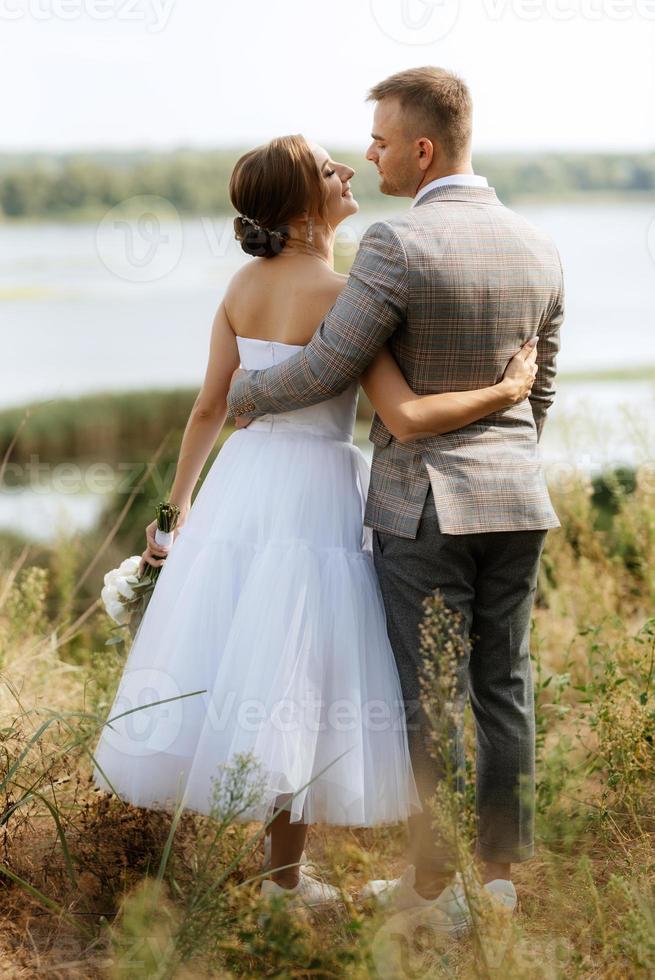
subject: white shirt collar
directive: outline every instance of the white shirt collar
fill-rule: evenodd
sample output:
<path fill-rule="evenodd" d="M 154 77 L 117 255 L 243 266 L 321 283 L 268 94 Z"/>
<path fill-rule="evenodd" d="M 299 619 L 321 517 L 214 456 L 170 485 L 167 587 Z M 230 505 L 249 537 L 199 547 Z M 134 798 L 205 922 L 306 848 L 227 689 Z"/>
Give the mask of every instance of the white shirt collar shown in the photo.
<path fill-rule="evenodd" d="M 428 192 L 437 187 L 449 185 L 454 185 L 480 187 L 489 187 L 488 182 L 485 177 L 475 174 L 452 174 L 433 180 L 419 190 L 413 200 L 412 207 Z"/>

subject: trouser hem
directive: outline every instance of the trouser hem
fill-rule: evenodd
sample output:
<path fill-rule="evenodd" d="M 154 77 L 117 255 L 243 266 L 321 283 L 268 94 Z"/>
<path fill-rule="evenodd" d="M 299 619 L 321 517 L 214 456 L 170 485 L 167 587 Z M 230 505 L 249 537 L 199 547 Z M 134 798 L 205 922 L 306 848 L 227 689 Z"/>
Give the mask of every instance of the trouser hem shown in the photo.
<path fill-rule="evenodd" d="M 510 849 L 504 848 L 478 841 L 476 847 L 476 854 L 483 860 L 498 863 L 520 863 L 534 857 L 535 851 L 535 847 L 534 843 L 522 845 L 516 848 Z"/>

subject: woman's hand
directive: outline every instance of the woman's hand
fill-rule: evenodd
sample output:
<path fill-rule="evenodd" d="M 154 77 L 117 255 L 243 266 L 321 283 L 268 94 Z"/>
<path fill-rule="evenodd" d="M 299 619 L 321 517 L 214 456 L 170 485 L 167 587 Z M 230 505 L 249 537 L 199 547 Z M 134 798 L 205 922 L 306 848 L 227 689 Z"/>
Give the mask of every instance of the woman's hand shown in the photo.
<path fill-rule="evenodd" d="M 146 528 L 147 547 L 142 555 L 140 564 L 138 570 L 138 575 L 141 576 L 145 570 L 147 564 L 157 568 L 162 565 L 170 551 L 170 546 L 159 545 L 155 540 L 155 534 L 157 527 L 157 522 L 155 518 Z M 178 523 L 173 531 L 174 538 L 173 543 L 184 524 L 189 509 L 181 511 Z"/>
<path fill-rule="evenodd" d="M 524 400 L 531 392 L 537 373 L 536 355 L 538 337 L 531 339 L 512 357 L 507 366 L 502 380 L 498 386 L 505 392 L 508 399 L 508 405 L 514 405 Z"/>
<path fill-rule="evenodd" d="M 458 430 L 524 400 L 531 390 L 537 372 L 536 357 L 536 342 L 538 338 L 534 337 L 524 345 L 508 364 L 501 382 L 482 388 L 460 391 L 418 395 L 410 388 L 396 361 L 386 345 L 378 353 L 360 379 L 365 391 L 382 422 L 398 442 L 406 443 Z"/>

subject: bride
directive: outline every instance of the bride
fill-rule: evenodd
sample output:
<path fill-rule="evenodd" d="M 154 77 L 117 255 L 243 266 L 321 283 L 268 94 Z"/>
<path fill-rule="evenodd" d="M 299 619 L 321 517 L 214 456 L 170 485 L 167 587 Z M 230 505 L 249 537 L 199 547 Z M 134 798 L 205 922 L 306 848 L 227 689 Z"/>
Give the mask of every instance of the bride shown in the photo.
<path fill-rule="evenodd" d="M 226 420 L 228 391 L 235 370 L 265 368 L 286 358 L 305 346 L 347 282 L 332 266 L 335 228 L 359 209 L 349 186 L 354 171 L 299 135 L 279 138 L 242 156 L 231 175 L 230 197 L 238 213 L 234 229 L 244 251 L 255 258 L 233 277 L 214 317 L 206 374 L 183 435 L 170 501 L 180 506 L 181 518 L 170 552 L 154 543 L 155 523 L 149 525 L 140 568 L 165 564 L 133 642 L 110 714 L 95 751 L 95 784 L 140 807 L 168 808 L 177 804 L 207 814 L 236 759 L 249 757 L 256 765 L 244 774 L 254 793 L 235 819 L 271 821 L 269 877 L 262 883 L 262 894 L 292 893 L 294 902 L 325 904 L 338 900 L 339 892 L 299 868 L 310 823 L 363 826 L 402 821 L 421 808 L 409 756 L 401 690 L 372 559 L 370 530 L 362 525 L 370 470 L 353 440 L 358 384 L 318 405 L 259 418 L 229 436 L 191 504 L 197 480 Z M 407 441 L 456 429 L 526 398 L 534 380 L 536 349 L 527 345 L 511 359 L 502 381 L 486 389 L 417 397 L 409 387 L 390 352 L 384 348 L 359 380 L 377 413 L 396 439 Z"/>

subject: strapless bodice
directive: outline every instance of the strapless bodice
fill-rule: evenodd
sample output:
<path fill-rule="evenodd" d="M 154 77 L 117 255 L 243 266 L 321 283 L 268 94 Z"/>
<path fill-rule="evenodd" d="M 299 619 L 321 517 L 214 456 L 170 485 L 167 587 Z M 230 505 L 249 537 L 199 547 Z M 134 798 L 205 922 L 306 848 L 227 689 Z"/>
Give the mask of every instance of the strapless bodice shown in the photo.
<path fill-rule="evenodd" d="M 358 382 L 353 382 L 343 393 L 320 403 L 277 414 L 267 414 L 253 420 L 244 431 L 291 432 L 296 431 L 309 435 L 352 442 L 357 406 Z M 297 345 L 254 338 L 236 337 L 242 366 L 246 370 L 264 369 L 278 364 L 304 349 L 304 345 Z"/>

